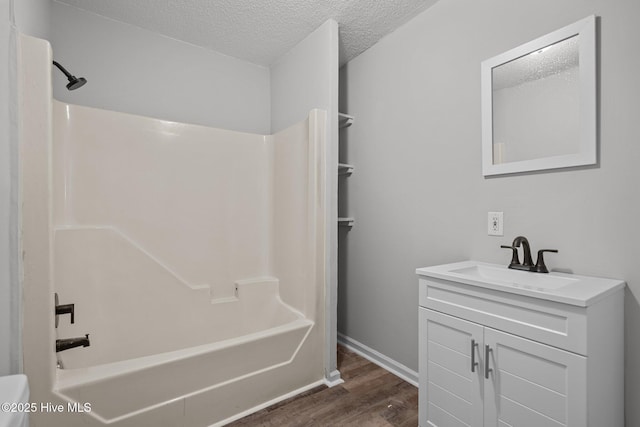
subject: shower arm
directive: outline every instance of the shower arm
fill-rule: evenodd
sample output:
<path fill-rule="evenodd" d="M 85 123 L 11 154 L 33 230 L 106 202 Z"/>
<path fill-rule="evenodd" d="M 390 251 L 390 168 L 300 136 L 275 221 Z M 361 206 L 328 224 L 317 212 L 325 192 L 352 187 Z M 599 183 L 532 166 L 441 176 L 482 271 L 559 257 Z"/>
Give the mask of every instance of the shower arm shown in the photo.
<path fill-rule="evenodd" d="M 68 72 L 65 68 L 56 61 L 54 59 L 53 63 L 60 71 L 64 73 L 66 77 L 70 80 L 75 78 L 72 74 Z"/>

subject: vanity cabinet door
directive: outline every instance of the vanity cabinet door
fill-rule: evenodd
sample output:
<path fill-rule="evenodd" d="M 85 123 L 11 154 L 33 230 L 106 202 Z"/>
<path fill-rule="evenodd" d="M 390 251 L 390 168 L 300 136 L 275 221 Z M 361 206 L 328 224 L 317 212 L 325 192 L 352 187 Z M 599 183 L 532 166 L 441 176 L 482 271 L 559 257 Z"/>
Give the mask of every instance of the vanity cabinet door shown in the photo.
<path fill-rule="evenodd" d="M 419 370 L 420 383 L 419 394 L 419 420 L 422 427 L 433 426 L 442 427 L 483 426 L 483 407 L 482 394 L 484 365 L 482 357 L 483 341 L 483 327 L 477 324 L 420 307 L 419 316 L 420 351 Z"/>
<path fill-rule="evenodd" d="M 586 417 L 587 412 L 586 377 L 586 357 L 486 327 L 484 333 L 484 343 L 489 349 L 489 378 L 485 382 L 484 394 L 485 404 L 485 426 L 529 426 L 534 427 L 555 426 L 587 426 Z"/>

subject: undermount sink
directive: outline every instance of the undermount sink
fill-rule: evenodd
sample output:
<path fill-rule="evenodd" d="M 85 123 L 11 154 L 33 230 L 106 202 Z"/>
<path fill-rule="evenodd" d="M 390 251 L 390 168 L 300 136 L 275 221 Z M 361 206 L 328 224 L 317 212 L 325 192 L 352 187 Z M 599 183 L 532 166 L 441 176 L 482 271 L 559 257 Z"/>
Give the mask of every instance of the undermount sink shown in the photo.
<path fill-rule="evenodd" d="M 522 271 L 510 269 L 505 266 L 475 261 L 464 261 L 456 263 L 416 269 L 417 274 L 426 277 L 456 282 L 485 288 L 585 307 L 590 305 L 620 288 L 625 286 L 625 282 L 620 280 L 600 278 L 553 272 L 547 274 Z"/>

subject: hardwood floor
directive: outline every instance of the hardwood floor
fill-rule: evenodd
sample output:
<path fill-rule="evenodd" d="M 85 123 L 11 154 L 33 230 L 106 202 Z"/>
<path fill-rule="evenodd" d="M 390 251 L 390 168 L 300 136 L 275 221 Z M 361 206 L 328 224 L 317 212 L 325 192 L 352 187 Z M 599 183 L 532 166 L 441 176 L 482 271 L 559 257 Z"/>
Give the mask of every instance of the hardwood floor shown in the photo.
<path fill-rule="evenodd" d="M 345 383 L 331 388 L 321 386 L 252 414 L 229 425 L 234 427 L 247 426 L 377 426 L 413 427 L 418 425 L 418 390 L 414 386 L 343 347 L 338 345 L 338 368 Z"/>

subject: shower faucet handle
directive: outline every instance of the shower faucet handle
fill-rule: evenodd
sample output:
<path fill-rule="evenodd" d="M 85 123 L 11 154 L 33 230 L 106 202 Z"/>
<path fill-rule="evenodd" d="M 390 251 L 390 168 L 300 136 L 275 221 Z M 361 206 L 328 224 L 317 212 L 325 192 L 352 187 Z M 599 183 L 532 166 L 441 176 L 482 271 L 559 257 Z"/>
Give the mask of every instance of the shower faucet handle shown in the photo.
<path fill-rule="evenodd" d="M 75 323 L 74 314 L 74 304 L 66 304 L 64 305 L 60 305 L 56 306 L 56 315 L 69 314 L 70 314 L 70 323 L 73 324 Z"/>
<path fill-rule="evenodd" d="M 58 316 L 64 314 L 70 314 L 70 323 L 73 324 L 75 323 L 75 309 L 74 304 L 66 304 L 60 305 L 57 292 L 55 295 L 55 327 L 58 328 L 59 321 Z"/>

